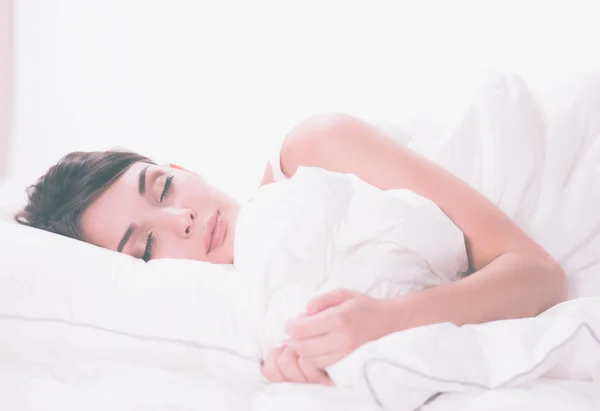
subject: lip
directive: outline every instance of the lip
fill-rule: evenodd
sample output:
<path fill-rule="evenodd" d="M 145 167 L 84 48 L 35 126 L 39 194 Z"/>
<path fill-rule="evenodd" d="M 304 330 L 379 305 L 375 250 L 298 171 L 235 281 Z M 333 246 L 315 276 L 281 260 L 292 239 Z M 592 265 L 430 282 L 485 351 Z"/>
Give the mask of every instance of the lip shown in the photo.
<path fill-rule="evenodd" d="M 207 221 L 207 227 L 205 237 L 206 252 L 209 253 L 214 249 L 222 245 L 225 239 L 227 231 L 227 223 L 222 219 L 219 210 Z"/>
<path fill-rule="evenodd" d="M 220 247 L 224 242 L 227 232 L 227 224 L 225 220 L 221 218 L 217 218 L 213 232 L 212 239 L 210 246 L 210 250 Z M 217 216 L 220 217 L 220 212 Z"/>
<path fill-rule="evenodd" d="M 218 219 L 219 213 L 217 210 L 209 219 L 206 224 L 206 229 L 204 237 L 205 249 L 207 253 L 210 251 L 214 232 L 217 221 Z"/>

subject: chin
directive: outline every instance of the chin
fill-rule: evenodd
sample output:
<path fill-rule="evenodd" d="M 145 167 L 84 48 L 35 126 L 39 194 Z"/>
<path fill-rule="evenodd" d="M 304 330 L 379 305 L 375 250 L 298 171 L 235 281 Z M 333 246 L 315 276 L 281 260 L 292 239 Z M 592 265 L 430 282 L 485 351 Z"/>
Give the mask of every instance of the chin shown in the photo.
<path fill-rule="evenodd" d="M 208 262 L 214 264 L 232 264 L 233 262 L 233 258 L 229 256 L 225 255 L 219 253 L 219 254 L 209 257 Z"/>

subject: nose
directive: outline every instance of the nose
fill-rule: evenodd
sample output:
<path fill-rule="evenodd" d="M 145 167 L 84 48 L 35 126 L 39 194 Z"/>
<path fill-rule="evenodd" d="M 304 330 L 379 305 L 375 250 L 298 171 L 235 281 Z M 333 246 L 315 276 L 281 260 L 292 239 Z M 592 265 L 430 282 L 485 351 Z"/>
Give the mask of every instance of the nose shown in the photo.
<path fill-rule="evenodd" d="M 174 234 L 182 238 L 189 238 L 193 235 L 195 228 L 195 223 L 197 219 L 197 214 L 192 209 L 165 209 L 166 217 L 164 222 L 168 229 L 174 232 Z"/>

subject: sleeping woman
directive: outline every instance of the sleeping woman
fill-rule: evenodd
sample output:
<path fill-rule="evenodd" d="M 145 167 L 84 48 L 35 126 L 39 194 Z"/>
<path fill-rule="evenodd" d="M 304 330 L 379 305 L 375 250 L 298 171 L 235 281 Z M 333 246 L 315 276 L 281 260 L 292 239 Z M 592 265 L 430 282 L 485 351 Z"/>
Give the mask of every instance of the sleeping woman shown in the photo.
<path fill-rule="evenodd" d="M 566 277 L 559 264 L 484 196 L 443 168 L 396 142 L 382 130 L 358 118 L 341 114 L 327 114 L 314 117 L 296 126 L 285 138 L 278 161 L 267 165 L 261 185 L 293 176 L 299 167 L 307 166 L 337 172 L 354 174 L 367 183 L 384 190 L 407 189 L 435 203 L 463 233 L 471 275 L 456 281 L 394 298 L 376 299 L 364 294 L 341 289 L 320 295 L 309 303 L 305 315 L 289 323 L 287 329 L 290 339 L 285 345 L 274 349 L 263 362 L 262 373 L 271 382 L 332 384 L 325 369 L 346 356 L 359 346 L 393 332 L 428 324 L 451 322 L 458 325 L 482 323 L 495 320 L 535 316 L 567 298 Z M 162 166 L 139 154 L 116 151 L 100 152 L 76 152 L 68 154 L 28 189 L 29 203 L 15 218 L 20 223 L 80 240 L 146 260 L 165 258 L 191 259 L 231 265 L 234 259 L 233 248 L 237 218 L 241 208 L 230 196 L 210 185 L 200 176 L 177 166 Z"/>

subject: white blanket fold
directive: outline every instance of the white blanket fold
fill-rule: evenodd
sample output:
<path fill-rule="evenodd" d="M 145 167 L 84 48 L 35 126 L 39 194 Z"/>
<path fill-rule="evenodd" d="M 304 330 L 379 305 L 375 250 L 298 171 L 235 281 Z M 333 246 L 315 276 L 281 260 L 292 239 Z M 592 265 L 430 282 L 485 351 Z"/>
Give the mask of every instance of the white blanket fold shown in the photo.
<path fill-rule="evenodd" d="M 349 174 L 332 173 L 321 169 L 300 167 L 292 179 L 263 187 L 248 205 L 244 207 L 238 221 L 235 245 L 235 266 L 264 310 L 265 351 L 273 348 L 285 338 L 284 322 L 303 313 L 310 299 L 321 293 L 339 288 L 344 288 L 368 294 L 376 298 L 388 298 L 453 281 L 469 267 L 462 233 L 434 203 L 407 190 L 380 190 Z"/>
<path fill-rule="evenodd" d="M 538 318 L 500 321 L 479 325 L 458 327 L 451 324 L 442 324 L 414 329 L 390 335 L 359 348 L 343 361 L 333 367 L 330 371 L 339 385 L 357 387 L 372 395 L 381 405 L 393 410 L 414 410 L 439 393 L 459 393 L 474 394 L 490 389 L 508 388 L 528 385 L 542 377 L 558 380 L 600 383 L 600 298 L 588 298 L 565 303 L 555 307 Z"/>

